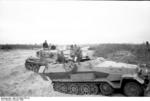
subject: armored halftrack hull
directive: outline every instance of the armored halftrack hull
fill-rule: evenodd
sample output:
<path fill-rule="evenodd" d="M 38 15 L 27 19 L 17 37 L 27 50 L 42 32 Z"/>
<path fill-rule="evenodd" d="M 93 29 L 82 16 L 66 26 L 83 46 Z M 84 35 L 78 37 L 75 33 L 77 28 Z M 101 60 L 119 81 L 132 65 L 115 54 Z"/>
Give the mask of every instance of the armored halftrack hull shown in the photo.
<path fill-rule="evenodd" d="M 146 83 L 144 78 L 143 80 L 138 74 L 139 68 L 137 65 L 126 64 L 122 63 L 118 63 L 110 61 L 106 61 L 102 59 L 94 59 L 96 60 L 91 60 L 78 63 L 62 64 L 51 64 L 47 65 L 46 69 L 42 75 L 42 76 L 47 77 L 52 81 L 53 87 L 55 91 L 57 91 L 65 93 L 82 95 L 85 94 L 97 94 L 100 92 L 105 95 L 109 95 L 113 94 L 114 90 L 119 89 L 123 89 L 124 93 L 128 96 L 137 96 L 142 95 L 146 86 L 145 87 Z M 131 87 L 132 83 L 135 87 L 135 91 L 134 91 L 131 93 L 129 93 L 130 91 L 125 90 L 128 89 Z M 71 67 L 75 67 L 74 68 L 70 70 L 68 68 Z M 127 83 L 127 87 L 125 86 Z M 130 82 L 132 82 L 131 85 Z"/>
<path fill-rule="evenodd" d="M 144 90 L 145 90 L 149 82 L 147 78 L 147 73 L 143 74 L 140 69 L 139 66 L 135 65 L 122 63 L 118 63 L 111 61 L 106 61 L 105 59 L 101 58 L 87 59 L 87 58 L 79 60 L 81 61 L 79 62 L 75 62 L 71 60 L 66 61 L 62 63 L 56 62 L 56 58 L 50 58 L 48 53 L 44 54 L 46 55 L 40 55 L 35 58 L 30 57 L 26 60 L 25 65 L 26 68 L 40 74 L 44 79 L 46 79 L 51 80 L 54 90 L 57 91 L 65 93 L 73 94 L 77 94 L 81 95 L 86 94 L 96 94 L 100 93 L 104 95 L 109 95 L 113 94 L 114 90 L 118 89 L 122 89 L 125 95 L 130 96 L 139 96 L 144 94 Z"/>

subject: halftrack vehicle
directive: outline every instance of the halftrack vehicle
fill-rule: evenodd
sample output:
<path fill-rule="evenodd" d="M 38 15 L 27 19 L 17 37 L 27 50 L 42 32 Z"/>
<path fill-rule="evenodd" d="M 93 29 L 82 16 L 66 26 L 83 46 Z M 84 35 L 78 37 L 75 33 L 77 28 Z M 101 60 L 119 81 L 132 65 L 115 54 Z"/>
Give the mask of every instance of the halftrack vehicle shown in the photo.
<path fill-rule="evenodd" d="M 44 60 L 37 52 L 37 57 L 41 57 L 39 58 L 29 58 L 26 60 L 25 67 L 30 70 L 32 70 L 35 72 L 39 73 L 44 79 L 51 80 L 52 85 L 54 90 L 60 92 L 64 93 L 81 95 L 88 94 L 98 94 L 100 93 L 104 95 L 112 95 L 115 90 L 119 89 L 127 96 L 142 96 L 148 87 L 149 83 L 149 71 L 146 67 L 142 68 L 140 66 L 131 64 L 112 62 L 114 61 L 108 61 L 102 58 L 95 58 L 91 59 L 83 58 L 79 61 L 81 62 L 76 62 L 70 59 L 62 63 L 60 62 L 55 62 L 56 58 L 54 58 L 56 54 L 52 56 L 54 57 L 52 58 L 48 55 L 52 53 L 47 52 L 45 56 L 44 54 Z M 57 52 L 52 52 L 55 53 L 59 53 Z"/>
<path fill-rule="evenodd" d="M 149 82 L 148 77 L 148 70 L 146 69 L 142 69 L 136 65 L 126 64 L 122 63 L 118 63 L 110 61 L 101 61 L 103 60 L 96 58 L 98 59 L 86 61 L 79 62 L 81 64 L 70 62 L 64 65 L 65 64 L 49 64 L 47 70 L 43 72 L 39 72 L 45 77 L 49 78 L 52 82 L 54 90 L 57 91 L 70 94 L 75 94 L 79 95 L 88 94 L 98 94 L 99 92 L 104 95 L 111 95 L 117 89 L 121 89 L 126 96 L 141 96 L 144 94 L 145 90 L 147 87 Z"/>

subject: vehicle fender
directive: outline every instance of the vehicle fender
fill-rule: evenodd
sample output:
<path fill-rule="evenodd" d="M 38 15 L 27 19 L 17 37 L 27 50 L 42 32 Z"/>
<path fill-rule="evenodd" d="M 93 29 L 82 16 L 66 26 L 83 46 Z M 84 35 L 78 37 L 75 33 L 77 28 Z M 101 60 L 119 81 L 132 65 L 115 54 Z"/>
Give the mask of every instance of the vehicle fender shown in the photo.
<path fill-rule="evenodd" d="M 139 83 L 142 84 L 144 84 L 144 80 L 141 78 L 136 74 L 132 75 L 128 74 L 127 75 L 123 75 L 122 77 L 122 81 L 126 79 L 135 80 Z"/>

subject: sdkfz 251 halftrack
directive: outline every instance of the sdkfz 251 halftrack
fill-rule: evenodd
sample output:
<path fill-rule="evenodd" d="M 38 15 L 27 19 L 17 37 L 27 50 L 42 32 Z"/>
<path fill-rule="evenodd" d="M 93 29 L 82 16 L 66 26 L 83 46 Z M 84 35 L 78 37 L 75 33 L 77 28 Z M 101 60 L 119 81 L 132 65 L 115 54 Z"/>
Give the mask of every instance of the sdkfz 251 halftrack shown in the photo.
<path fill-rule="evenodd" d="M 126 96 L 140 96 L 144 95 L 144 93 L 148 86 L 149 80 L 149 70 L 146 68 L 141 68 L 140 66 L 136 65 L 122 63 L 118 63 L 111 61 L 105 61 L 107 60 L 101 58 L 89 59 L 81 59 L 81 63 L 77 63 L 71 60 L 66 61 L 68 62 L 62 63 L 53 63 L 51 62 L 47 63 L 40 60 L 42 59 L 36 58 L 28 58 L 26 61 L 25 65 L 27 69 L 32 70 L 40 74 L 42 77 L 50 79 L 53 85 L 54 90 L 57 91 L 65 93 L 81 95 L 88 94 L 98 94 L 99 92 L 104 95 L 109 95 L 113 94 L 114 90 L 119 89 L 121 89 Z"/>

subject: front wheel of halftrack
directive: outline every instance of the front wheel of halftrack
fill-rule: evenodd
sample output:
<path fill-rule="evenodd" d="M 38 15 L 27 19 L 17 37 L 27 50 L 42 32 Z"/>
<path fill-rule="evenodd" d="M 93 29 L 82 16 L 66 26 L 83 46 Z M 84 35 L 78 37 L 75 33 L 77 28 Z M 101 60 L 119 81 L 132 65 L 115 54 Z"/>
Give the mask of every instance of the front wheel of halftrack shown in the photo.
<path fill-rule="evenodd" d="M 144 94 L 144 90 L 142 86 L 142 85 L 139 84 L 135 82 L 128 82 L 124 85 L 123 90 L 124 94 L 127 96 L 142 96 Z"/>
<path fill-rule="evenodd" d="M 101 83 L 99 87 L 102 95 L 107 95 L 105 96 L 112 95 L 114 91 L 114 90 L 108 83 Z"/>

